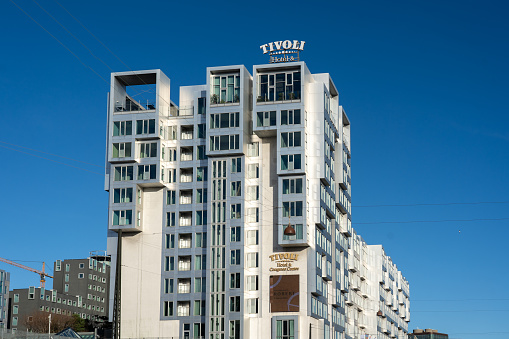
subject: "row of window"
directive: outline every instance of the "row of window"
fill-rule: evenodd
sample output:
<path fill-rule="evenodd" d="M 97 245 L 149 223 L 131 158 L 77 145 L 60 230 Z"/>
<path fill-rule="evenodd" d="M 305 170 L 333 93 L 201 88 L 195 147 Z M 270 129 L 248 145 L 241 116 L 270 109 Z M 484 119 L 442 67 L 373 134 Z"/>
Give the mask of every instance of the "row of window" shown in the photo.
<path fill-rule="evenodd" d="M 177 212 L 167 212 L 166 221 L 166 227 L 184 226 L 193 226 L 192 220 L 192 216 L 193 212 L 191 211 L 183 211 L 179 213 L 179 217 L 177 221 Z M 199 226 L 207 224 L 207 210 L 195 211 L 195 221 L 194 225 Z M 178 225 L 177 223 L 178 220 Z"/>
<path fill-rule="evenodd" d="M 192 236 L 191 232 L 186 234 L 178 234 L 178 248 L 192 248 Z M 207 241 L 207 232 L 201 233 L 194 233 L 194 237 L 195 239 L 194 243 L 194 247 L 198 248 L 202 248 L 206 247 Z M 165 234 L 165 249 L 171 249 L 175 248 L 175 242 L 176 234 Z"/>
<path fill-rule="evenodd" d="M 301 125 L 301 109 L 296 109 L 294 110 L 281 110 L 280 123 L 282 126 L 289 125 Z M 277 126 L 277 111 L 263 111 L 261 112 L 257 112 L 257 127 L 262 127 Z"/>
<path fill-rule="evenodd" d="M 180 190 L 179 196 L 180 194 L 179 204 L 192 204 L 193 198 L 192 190 Z M 195 203 L 200 204 L 207 203 L 207 188 L 200 189 L 195 189 Z M 175 205 L 177 201 L 177 191 L 173 190 L 167 190 L 167 196 L 166 205 Z"/>
<path fill-rule="evenodd" d="M 267 74 L 258 74 L 258 91 L 257 102 L 292 100 L 297 100 L 301 98 L 301 71 L 288 71 L 286 72 Z"/>
<path fill-rule="evenodd" d="M 177 268 L 175 265 L 175 256 L 165 256 L 164 267 L 164 271 L 173 271 L 177 269 L 179 271 L 190 271 L 192 266 L 191 264 L 192 260 L 192 255 L 188 255 L 184 256 L 178 256 Z M 199 271 L 206 269 L 206 255 L 195 255 L 194 266 L 194 270 Z"/>
<path fill-rule="evenodd" d="M 157 164 L 148 164 L 146 165 L 137 165 L 138 173 L 137 180 L 153 180 L 157 179 Z M 114 166 L 114 181 L 130 181 L 134 179 L 134 166 Z M 170 183 L 177 182 L 177 169 L 168 169 L 167 172 L 164 168 L 161 173 L 161 180 Z M 193 182 L 193 167 L 188 168 L 180 168 L 180 182 L 184 183 L 189 182 Z M 200 182 L 203 181 L 207 181 L 207 167 L 196 167 L 196 181 Z M 169 174 L 167 178 L 165 178 L 165 173 Z"/>
<path fill-rule="evenodd" d="M 155 134 L 155 119 L 148 119 L 146 120 L 136 120 L 136 135 L 151 134 Z M 115 121 L 113 124 L 113 136 L 123 136 L 132 135 L 132 129 L 133 121 Z"/>

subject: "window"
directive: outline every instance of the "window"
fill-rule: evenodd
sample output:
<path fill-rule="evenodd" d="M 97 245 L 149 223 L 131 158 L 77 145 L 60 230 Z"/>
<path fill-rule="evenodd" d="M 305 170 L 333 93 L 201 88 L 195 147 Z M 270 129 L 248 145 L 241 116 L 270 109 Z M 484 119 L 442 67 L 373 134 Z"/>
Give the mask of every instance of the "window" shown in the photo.
<path fill-rule="evenodd" d="M 168 129 L 168 139 L 171 140 L 177 140 L 177 130 L 178 126 L 169 126 Z"/>
<path fill-rule="evenodd" d="M 133 166 L 116 166 L 114 169 L 114 181 L 128 181 L 133 180 Z"/>
<path fill-rule="evenodd" d="M 281 155 L 281 170 L 288 170 L 301 169 L 301 155 L 299 154 L 295 154 L 293 155 Z"/>
<path fill-rule="evenodd" d="M 298 100 L 301 96 L 301 75 L 300 71 L 289 71 L 284 73 L 260 74 L 258 80 L 259 80 L 258 87 L 258 96 L 257 100 L 258 102 L 290 100 Z"/>
<path fill-rule="evenodd" d="M 241 171 L 242 158 L 232 158 L 232 160 L 231 164 L 232 164 L 231 168 L 231 172 L 234 173 L 240 173 Z"/>
<path fill-rule="evenodd" d="M 147 180 L 156 179 L 156 166 L 157 165 L 154 164 L 150 165 L 139 165 L 138 168 L 138 180 Z"/>
<path fill-rule="evenodd" d="M 165 256 L 165 261 L 164 270 L 167 271 L 173 271 L 175 267 L 174 266 L 174 257 Z"/>
<path fill-rule="evenodd" d="M 240 101 L 240 75 L 236 74 L 228 74 L 220 75 L 212 76 L 212 89 L 211 104 L 230 103 L 236 103 Z"/>
<path fill-rule="evenodd" d="M 229 339 L 241 339 L 241 334 L 240 320 L 232 320 L 229 322 L 230 324 Z"/>
<path fill-rule="evenodd" d="M 284 229 L 289 225 L 284 225 L 283 223 L 282 227 L 283 231 L 283 240 L 295 240 L 297 239 L 302 240 L 303 238 L 303 224 L 290 224 L 290 227 L 294 228 L 296 234 L 291 236 L 285 235 L 284 234 Z"/>
<path fill-rule="evenodd" d="M 120 189 L 114 189 L 114 203 L 128 203 L 132 202 L 132 193 L 133 189 L 131 188 L 124 188 Z"/>
<path fill-rule="evenodd" d="M 201 139 L 205 138 L 206 136 L 206 125 L 204 124 L 198 124 L 197 127 L 197 137 Z"/>
<path fill-rule="evenodd" d="M 113 153 L 112 157 L 114 158 L 118 158 L 131 157 L 131 143 L 113 143 Z"/>
<path fill-rule="evenodd" d="M 231 297 L 230 298 L 230 306 L 229 311 L 232 312 L 240 312 L 240 296 L 233 296 Z"/>
<path fill-rule="evenodd" d="M 239 135 L 237 134 L 235 135 L 231 135 L 211 136 L 210 139 L 210 151 L 229 150 L 238 150 L 239 148 Z"/>
<path fill-rule="evenodd" d="M 302 212 L 303 206 L 303 202 L 301 201 L 296 201 L 294 202 L 283 202 L 283 217 L 296 216 L 302 216 L 303 214 L 303 210 Z"/>
<path fill-rule="evenodd" d="M 276 111 L 272 111 L 268 112 L 257 112 L 257 127 L 261 127 L 276 126 L 277 122 L 276 115 Z"/>
<path fill-rule="evenodd" d="M 132 121 L 115 121 L 113 127 L 113 136 L 121 136 L 132 135 Z"/>
<path fill-rule="evenodd" d="M 18 303 L 19 301 L 19 294 L 14 294 L 14 303 Z"/>
<path fill-rule="evenodd" d="M 259 200 L 259 186 L 248 186 L 247 189 L 247 199 L 250 200 Z"/>
<path fill-rule="evenodd" d="M 157 149 L 157 143 L 141 143 L 143 144 L 139 144 L 139 158 L 157 157 L 158 156 Z"/>
<path fill-rule="evenodd" d="M 205 151 L 205 145 L 201 145 L 197 146 L 197 160 L 203 160 L 207 159 L 207 157 Z"/>
<path fill-rule="evenodd" d="M 210 128 L 212 129 L 223 128 L 228 128 L 239 127 L 239 120 L 240 116 L 238 111 L 234 113 L 225 113 L 211 114 L 210 117 Z"/>
<path fill-rule="evenodd" d="M 283 179 L 283 194 L 298 194 L 303 192 L 302 185 L 303 187 L 303 181 L 302 177 L 297 179 Z"/>
<path fill-rule="evenodd" d="M 78 275 L 78 279 L 84 279 L 84 273 L 79 273 Z"/>
<path fill-rule="evenodd" d="M 258 222 L 259 220 L 259 208 L 248 208 L 247 211 L 247 222 Z"/>
<path fill-rule="evenodd" d="M 203 181 L 207 181 L 207 167 L 197 167 L 197 181 L 199 182 Z"/>
<path fill-rule="evenodd" d="M 137 120 L 136 123 L 136 134 L 154 134 L 155 132 L 155 120 L 153 119 L 149 119 L 145 120 Z"/>
<path fill-rule="evenodd" d="M 240 288 L 241 281 L 240 277 L 240 273 L 233 273 L 231 274 L 230 275 L 230 288 Z"/>
<path fill-rule="evenodd" d="M 201 315 L 205 315 L 205 301 L 203 300 L 195 300 L 194 303 L 193 311 L 193 315 L 197 316 Z"/>
<path fill-rule="evenodd" d="M 257 314 L 258 312 L 258 300 L 257 298 L 253 298 L 251 299 L 247 299 L 247 313 L 250 314 Z"/>
<path fill-rule="evenodd" d="M 281 125 L 296 125 L 301 124 L 301 114 L 300 109 L 295 109 L 297 110 L 282 110 L 281 113 Z"/>
<path fill-rule="evenodd" d="M 235 182 L 231 182 L 231 196 L 241 196 L 241 181 L 233 181 Z"/>
<path fill-rule="evenodd" d="M 253 142 L 255 143 L 248 144 L 248 152 L 247 152 L 249 157 L 258 157 L 259 155 L 259 143 L 257 142 Z"/>
<path fill-rule="evenodd" d="M 12 322 L 12 326 L 17 326 L 18 324 L 18 317 L 13 317 Z"/>
<path fill-rule="evenodd" d="M 232 242 L 240 242 L 241 240 L 241 227 L 237 226 L 238 227 L 231 227 L 231 231 L 230 240 Z"/>
<path fill-rule="evenodd" d="M 64 292 L 67 292 L 65 293 L 69 292 L 69 284 L 65 284 L 64 287 Z"/>
<path fill-rule="evenodd" d="M 250 245 L 258 245 L 258 230 L 251 230 L 247 231 L 247 244 Z"/>
<path fill-rule="evenodd" d="M 281 147 L 300 147 L 301 145 L 301 132 L 285 132 L 281 133 Z"/>
<path fill-rule="evenodd" d="M 205 277 L 198 277 L 194 279 L 194 292 L 197 293 L 202 293 L 206 292 L 206 288 Z"/>
<path fill-rule="evenodd" d="M 197 189 L 196 192 L 196 203 L 207 203 L 207 189 Z"/>
<path fill-rule="evenodd" d="M 113 211 L 113 225 L 117 226 L 122 225 L 130 225 L 132 220 L 132 210 L 117 210 Z"/>
<path fill-rule="evenodd" d="M 173 183 L 177 182 L 177 174 L 176 169 L 169 169 L 168 172 L 168 181 L 169 183 Z"/>
<path fill-rule="evenodd" d="M 173 249 L 175 246 L 175 235 L 173 234 L 166 234 L 165 237 L 165 248 L 168 249 Z"/>
<path fill-rule="evenodd" d="M 205 114 L 206 112 L 206 102 L 204 97 L 200 97 L 202 98 L 198 98 L 198 114 Z"/>
<path fill-rule="evenodd" d="M 250 291 L 257 291 L 258 289 L 258 276 L 256 275 L 254 276 L 247 276 L 246 278 L 247 284 L 246 282 L 247 290 Z"/>
<path fill-rule="evenodd" d="M 166 226 L 170 227 L 174 227 L 176 223 L 176 213 L 174 212 L 167 212 L 167 219 Z"/>
<path fill-rule="evenodd" d="M 174 280 L 172 279 L 165 279 L 164 282 L 164 293 L 168 294 L 169 293 L 174 293 Z"/>
<path fill-rule="evenodd" d="M 168 317 L 169 316 L 173 316 L 174 314 L 174 309 L 173 302 L 169 301 L 165 301 L 164 304 L 164 316 Z"/>
<path fill-rule="evenodd" d="M 167 193 L 167 204 L 170 205 L 174 205 L 176 202 L 176 191 L 174 190 L 168 190 Z"/>
<path fill-rule="evenodd" d="M 18 314 L 19 310 L 19 306 L 18 305 L 14 305 L 13 308 L 13 314 Z"/>
<path fill-rule="evenodd" d="M 257 164 L 249 164 L 248 167 L 248 178 L 251 179 L 255 178 L 259 178 L 259 165 Z"/>
<path fill-rule="evenodd" d="M 206 268 L 206 255 L 196 255 L 195 258 L 195 270 L 199 271 L 200 270 L 205 270 Z"/>
<path fill-rule="evenodd" d="M 230 257 L 230 264 L 233 265 L 239 265 L 241 264 L 240 249 L 236 249 L 238 250 L 231 250 Z"/>
<path fill-rule="evenodd" d="M 294 328 L 294 320 L 277 320 L 276 323 L 276 339 L 295 339 Z"/>
<path fill-rule="evenodd" d="M 207 223 L 207 211 L 205 210 L 201 211 L 200 209 L 200 211 L 196 211 L 196 215 L 195 222 L 197 226 L 202 225 L 206 225 Z"/>
<path fill-rule="evenodd" d="M 239 219 L 241 216 L 241 204 L 232 204 L 231 207 L 231 219 Z"/>
<path fill-rule="evenodd" d="M 196 233 L 195 236 L 195 247 L 198 248 L 202 248 L 206 247 L 206 238 L 207 233 L 203 232 L 205 233 Z"/>
<path fill-rule="evenodd" d="M 167 148 L 168 154 L 168 161 L 173 162 L 173 161 L 177 161 L 177 152 L 176 148 Z M 164 160 L 164 155 L 163 158 Z"/>
<path fill-rule="evenodd" d="M 254 268 L 258 267 L 258 253 L 248 253 L 246 259 L 247 257 L 247 267 L 250 268 Z"/>

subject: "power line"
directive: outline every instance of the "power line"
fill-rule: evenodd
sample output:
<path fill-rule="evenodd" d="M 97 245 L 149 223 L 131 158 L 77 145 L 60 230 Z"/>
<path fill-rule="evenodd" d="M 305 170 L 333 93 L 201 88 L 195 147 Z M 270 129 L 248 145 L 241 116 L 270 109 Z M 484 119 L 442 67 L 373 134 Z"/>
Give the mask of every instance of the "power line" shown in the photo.
<path fill-rule="evenodd" d="M 6 144 L 8 145 L 17 147 L 25 149 L 32 151 L 41 153 L 53 156 L 62 158 L 64 159 L 82 163 L 85 164 L 98 167 L 104 169 L 105 169 L 105 167 L 91 163 L 63 156 L 52 153 L 46 152 L 31 148 L 15 144 L 9 143 L 4 141 L 0 141 L 0 143 Z"/>
<path fill-rule="evenodd" d="M 461 222 L 484 221 L 496 221 L 509 220 L 509 218 L 482 218 L 478 219 L 453 219 L 431 220 L 425 220 L 403 221 L 388 221 L 366 222 L 356 222 L 353 224 L 358 225 L 381 224 L 395 224 L 418 223 L 431 223 L 454 222 Z"/>
<path fill-rule="evenodd" d="M 51 161 L 56 163 L 85 171 L 103 176 L 105 175 L 102 173 L 95 172 L 87 169 L 75 166 L 62 162 L 58 161 L 48 158 L 33 154 L 19 150 L 9 147 L 2 145 L 0 145 L 0 147 L 2 147 L 14 151 L 32 156 L 43 159 Z"/>
<path fill-rule="evenodd" d="M 498 201 L 493 202 L 460 202 L 438 203 L 426 203 L 404 204 L 390 204 L 368 205 L 352 205 L 352 207 L 359 208 L 383 207 L 400 207 L 423 206 L 437 206 L 460 205 L 467 205 L 490 204 L 508 204 L 509 202 L 509 201 Z"/>

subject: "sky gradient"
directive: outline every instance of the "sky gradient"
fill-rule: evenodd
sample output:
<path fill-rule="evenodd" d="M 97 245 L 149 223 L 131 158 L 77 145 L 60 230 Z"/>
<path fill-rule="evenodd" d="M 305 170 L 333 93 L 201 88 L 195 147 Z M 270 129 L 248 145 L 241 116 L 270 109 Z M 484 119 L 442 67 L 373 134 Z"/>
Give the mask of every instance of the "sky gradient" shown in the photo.
<path fill-rule="evenodd" d="M 33 262 L 21 262 L 35 268 L 58 259 L 88 257 L 89 251 L 106 249 L 107 194 L 104 190 L 106 103 L 110 72 L 160 68 L 171 80 L 171 99 L 178 104 L 178 86 L 205 84 L 206 67 L 244 64 L 251 73 L 253 65 L 269 61 L 258 46 L 277 40 L 306 40 L 305 50 L 300 54 L 312 73 L 330 72 L 352 125 L 352 202 L 353 226 L 368 244 L 381 244 L 409 281 L 411 297 L 411 328 L 434 328 L 455 338 L 509 338 L 506 322 L 509 315 L 509 269 L 507 247 L 509 236 L 509 114 L 508 95 L 509 55 L 507 14 L 509 3 L 502 1 L 409 1 L 249 2 L 194 2 L 128 1 L 10 0 L 0 2 L 0 43 L 2 50 L 0 69 L 1 128 L 0 149 L 2 185 L 0 199 L 0 257 Z M 11 272 L 11 288 L 23 288 L 40 283 L 37 275 L 0 263 L 0 268 Z"/>

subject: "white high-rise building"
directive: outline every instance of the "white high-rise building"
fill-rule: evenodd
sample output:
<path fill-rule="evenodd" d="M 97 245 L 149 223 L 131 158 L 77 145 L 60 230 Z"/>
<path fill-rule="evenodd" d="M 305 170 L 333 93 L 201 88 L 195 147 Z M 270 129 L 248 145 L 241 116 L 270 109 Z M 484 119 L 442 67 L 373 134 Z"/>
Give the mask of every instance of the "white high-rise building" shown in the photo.
<path fill-rule="evenodd" d="M 329 74 L 312 74 L 303 61 L 254 65 L 252 74 L 242 65 L 208 68 L 204 85 L 180 87 L 180 108 L 170 100 L 170 80 L 159 70 L 112 73 L 108 109 L 107 170 L 105 188 L 110 194 L 109 211 L 108 254 L 112 254 L 112 275 L 117 261 L 118 234 L 121 229 L 121 297 L 120 301 L 121 337 L 236 338 L 359 338 L 363 335 L 377 336 L 377 312 L 356 304 L 354 298 L 365 300 L 376 297 L 374 292 L 363 294 L 349 281 L 353 275 L 366 284 L 368 277 L 363 270 L 353 268 L 355 255 L 350 203 L 350 122 L 339 100 L 339 93 Z M 141 102 L 133 94 L 137 87 L 149 88 L 153 95 L 153 101 Z M 372 317 L 373 328 L 360 321 Z M 378 281 L 372 280 L 372 291 L 378 291 Z M 114 297 L 114 280 L 112 276 L 110 297 Z M 114 307 L 112 298 L 109 316 L 113 318 Z M 365 267 L 377 267 L 373 258 Z"/>

